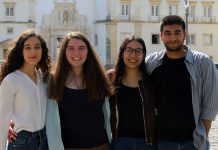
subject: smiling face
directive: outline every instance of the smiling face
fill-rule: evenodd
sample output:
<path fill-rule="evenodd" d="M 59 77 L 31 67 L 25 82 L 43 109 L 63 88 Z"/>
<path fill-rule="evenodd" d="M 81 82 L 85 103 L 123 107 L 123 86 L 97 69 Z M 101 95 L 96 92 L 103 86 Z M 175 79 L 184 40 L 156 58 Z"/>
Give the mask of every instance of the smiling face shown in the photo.
<path fill-rule="evenodd" d="M 41 59 L 42 55 L 42 49 L 40 40 L 36 37 L 31 37 L 25 41 L 24 44 L 23 52 L 24 64 L 26 66 L 36 66 Z"/>
<path fill-rule="evenodd" d="M 87 58 L 88 52 L 87 46 L 86 45 L 82 40 L 78 39 L 70 39 L 68 43 L 66 49 L 66 58 L 69 64 L 71 65 L 72 69 L 76 69 L 80 68 L 81 69 L 83 68 L 83 64 L 84 64 Z"/>
<path fill-rule="evenodd" d="M 128 44 L 127 45 L 125 48 L 123 55 L 123 59 L 125 66 L 126 69 L 131 69 L 129 68 L 133 69 L 137 68 L 138 69 L 142 61 L 144 56 L 143 49 L 142 45 L 138 42 L 134 40 L 135 41 L 132 41 Z"/>
<path fill-rule="evenodd" d="M 165 46 L 167 51 L 169 51 L 174 52 L 182 50 L 185 38 L 186 37 L 186 33 L 183 31 L 182 26 L 178 24 L 173 24 L 175 25 L 167 25 L 163 27 L 163 31 L 161 33 L 161 38 Z"/>

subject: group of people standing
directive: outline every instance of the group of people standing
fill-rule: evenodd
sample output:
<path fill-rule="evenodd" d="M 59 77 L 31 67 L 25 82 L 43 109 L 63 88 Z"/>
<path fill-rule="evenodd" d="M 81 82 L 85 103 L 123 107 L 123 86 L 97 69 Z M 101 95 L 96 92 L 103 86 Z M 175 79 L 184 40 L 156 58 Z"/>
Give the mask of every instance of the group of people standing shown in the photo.
<path fill-rule="evenodd" d="M 35 31 L 26 31 L 20 36 L 11 50 L 8 57 L 1 67 L 0 80 L 0 149 L 19 150 L 116 150 L 209 150 L 209 141 L 208 136 L 212 121 L 215 119 L 218 109 L 218 102 L 216 72 L 215 66 L 210 58 L 205 54 L 192 50 L 184 44 L 186 35 L 184 19 L 175 15 L 169 15 L 162 19 L 160 27 L 160 35 L 166 50 L 154 53 L 146 57 L 146 46 L 142 38 L 135 35 L 125 38 L 120 47 L 117 61 L 114 68 L 106 72 L 95 50 L 85 36 L 78 32 L 71 32 L 63 38 L 54 70 L 51 73 L 51 63 L 45 40 Z M 9 130 L 10 125 L 13 129 Z"/>

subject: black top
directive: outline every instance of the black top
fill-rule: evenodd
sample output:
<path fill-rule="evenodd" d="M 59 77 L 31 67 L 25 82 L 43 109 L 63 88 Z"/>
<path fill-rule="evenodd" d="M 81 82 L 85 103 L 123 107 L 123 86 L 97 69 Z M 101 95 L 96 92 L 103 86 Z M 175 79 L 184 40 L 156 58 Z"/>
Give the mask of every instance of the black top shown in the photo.
<path fill-rule="evenodd" d="M 151 77 L 156 89 L 158 118 L 157 116 L 158 130 L 158 140 L 172 140 L 176 141 L 193 140 L 193 133 L 195 126 L 192 102 L 191 86 L 190 75 L 188 71 L 184 62 L 184 58 L 176 59 L 171 59 L 165 56 L 161 66 L 158 67 L 152 72 Z"/>
<path fill-rule="evenodd" d="M 104 127 L 104 118 L 102 109 L 103 101 L 104 100 L 92 101 L 88 100 L 88 93 L 86 89 L 72 89 L 65 87 L 64 90 L 63 97 L 62 101 L 59 102 L 59 107 L 61 127 L 62 137 L 63 143 L 65 148 L 89 148 L 98 146 L 108 141 L 107 135 L 106 131 Z"/>
<path fill-rule="evenodd" d="M 134 88 L 125 86 L 126 85 L 121 84 L 118 90 L 117 95 L 118 112 L 119 116 L 118 132 L 118 136 L 121 137 L 128 137 L 139 138 L 143 138 L 145 137 L 144 124 L 143 119 L 143 115 L 142 102 L 138 87 Z"/>

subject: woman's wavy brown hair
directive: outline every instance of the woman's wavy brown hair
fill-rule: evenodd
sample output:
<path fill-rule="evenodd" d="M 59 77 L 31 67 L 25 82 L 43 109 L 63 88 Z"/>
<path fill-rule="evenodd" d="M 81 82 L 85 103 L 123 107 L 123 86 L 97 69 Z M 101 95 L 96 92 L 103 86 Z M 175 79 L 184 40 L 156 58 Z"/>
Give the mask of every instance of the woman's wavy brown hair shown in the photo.
<path fill-rule="evenodd" d="M 59 101 L 61 101 L 63 96 L 63 91 L 67 77 L 71 68 L 71 66 L 67 60 L 66 57 L 66 49 L 68 44 L 71 39 L 78 39 L 82 41 L 86 44 L 88 51 L 87 58 L 84 64 L 83 65 L 83 82 L 85 86 L 85 87 L 88 91 L 88 95 L 90 100 L 100 100 L 104 99 L 105 96 L 109 96 L 110 94 L 110 88 L 109 81 L 106 75 L 106 73 L 102 64 L 95 50 L 87 39 L 82 33 L 78 32 L 71 32 L 65 37 L 63 39 L 60 49 L 52 79 L 49 85 L 48 92 L 49 98 Z"/>
<path fill-rule="evenodd" d="M 47 47 L 46 42 L 42 36 L 35 31 L 33 30 L 27 30 L 21 34 L 15 42 L 15 44 L 10 51 L 8 56 L 6 60 L 1 66 L 0 79 L 0 84 L 4 78 L 10 73 L 13 72 L 18 69 L 23 65 L 24 61 L 23 52 L 24 44 L 28 39 L 32 37 L 36 37 L 40 40 L 42 49 L 42 55 L 41 59 L 38 64 L 37 63 L 36 69 L 40 69 L 43 75 L 43 80 L 45 83 L 48 75 L 49 75 L 51 68 L 51 59 L 49 55 L 48 54 L 49 51 Z"/>

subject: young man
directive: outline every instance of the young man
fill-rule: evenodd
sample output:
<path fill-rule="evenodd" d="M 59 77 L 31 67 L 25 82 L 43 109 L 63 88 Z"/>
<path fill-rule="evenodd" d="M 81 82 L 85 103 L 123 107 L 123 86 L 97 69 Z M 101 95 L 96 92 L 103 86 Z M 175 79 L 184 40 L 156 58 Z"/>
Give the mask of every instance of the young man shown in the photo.
<path fill-rule="evenodd" d="M 173 15 L 163 17 L 160 28 L 161 38 L 165 46 L 166 50 L 152 54 L 146 58 L 148 72 L 150 73 L 151 78 L 156 90 L 157 102 L 156 101 L 157 113 L 157 129 L 158 133 L 157 137 L 159 150 L 205 150 L 209 149 L 208 135 L 211 125 L 211 121 L 215 119 L 218 108 L 218 101 L 216 75 L 216 69 L 211 59 L 205 54 L 195 51 L 184 45 L 184 41 L 186 36 L 185 27 L 185 22 L 181 17 Z"/>

